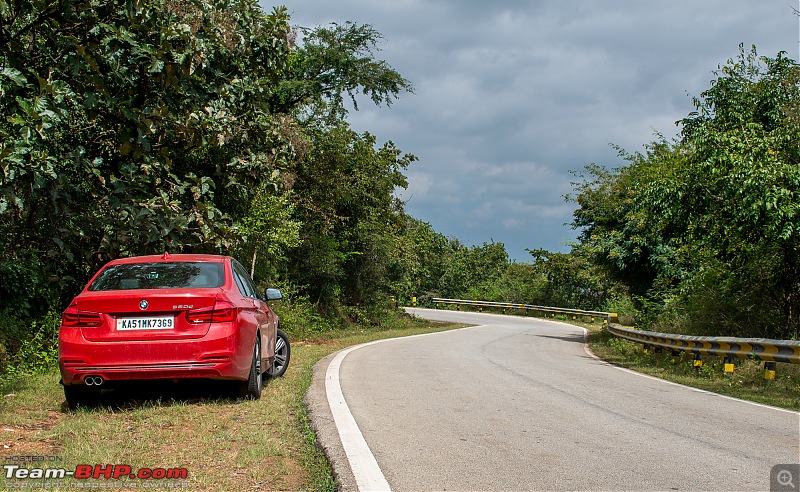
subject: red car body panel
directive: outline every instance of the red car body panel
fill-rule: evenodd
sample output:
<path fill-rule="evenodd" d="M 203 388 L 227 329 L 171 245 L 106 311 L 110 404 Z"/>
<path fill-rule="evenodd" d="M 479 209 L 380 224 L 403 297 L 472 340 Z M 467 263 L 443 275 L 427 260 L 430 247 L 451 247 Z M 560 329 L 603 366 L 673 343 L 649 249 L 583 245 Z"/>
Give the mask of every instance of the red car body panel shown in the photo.
<path fill-rule="evenodd" d="M 248 380 L 257 332 L 261 334 L 261 366 L 263 371 L 271 366 L 274 356 L 278 318 L 268 307 L 264 300 L 244 294 L 234 277 L 233 258 L 213 255 L 166 255 L 128 258 L 111 261 L 94 276 L 65 312 L 59 332 L 59 365 L 63 385 L 82 384 L 87 376 L 100 376 L 106 381 L 188 378 L 203 378 Z M 90 290 L 103 271 L 118 265 L 172 263 L 180 262 L 198 264 L 217 263 L 223 266 L 223 279 L 218 287 L 195 287 L 110 290 Z"/>

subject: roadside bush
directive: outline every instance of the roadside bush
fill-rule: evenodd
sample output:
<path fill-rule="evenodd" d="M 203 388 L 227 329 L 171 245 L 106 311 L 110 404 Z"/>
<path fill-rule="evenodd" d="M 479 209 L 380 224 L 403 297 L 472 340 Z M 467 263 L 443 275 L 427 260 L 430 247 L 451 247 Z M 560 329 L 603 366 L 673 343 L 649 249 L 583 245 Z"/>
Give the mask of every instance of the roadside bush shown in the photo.
<path fill-rule="evenodd" d="M 360 327 L 376 327 L 390 329 L 397 326 L 398 320 L 408 317 L 402 309 L 396 308 L 394 302 L 388 297 L 383 301 L 376 301 L 364 306 L 337 305 L 333 309 L 329 308 L 323 311 L 319 303 L 312 302 L 307 295 L 292 295 L 288 293 L 299 291 L 294 287 L 290 287 L 283 290 L 285 296 L 283 300 L 271 303 L 271 306 L 281 319 L 281 328 L 294 340 L 308 340 L 326 336 L 332 332 Z"/>
<path fill-rule="evenodd" d="M 53 288 L 47 283 L 47 274 L 43 269 L 36 252 L 29 251 L 24 254 L 14 255 L 0 259 L 0 311 L 3 315 L 18 319 L 23 319 L 44 316 L 51 307 L 53 294 L 49 290 Z"/>
<path fill-rule="evenodd" d="M 781 316 L 777 293 L 778 289 L 759 276 L 759 270 L 746 268 L 732 272 L 729 266 L 718 263 L 709 262 L 706 266 L 684 281 L 675 295 L 664 302 L 659 318 L 659 325 L 673 333 L 707 336 L 720 336 L 774 338 L 790 338 L 790 334 L 781 324 Z"/>
<path fill-rule="evenodd" d="M 0 315 L 0 375 L 7 373 L 12 363 L 13 356 L 18 352 L 25 335 L 23 328 L 23 322 L 7 313 L 4 313 Z"/>
<path fill-rule="evenodd" d="M 641 314 L 634 301 L 628 294 L 615 294 L 603 303 L 602 311 L 618 314 L 620 324 L 627 326 L 637 326 L 640 322 Z"/>
<path fill-rule="evenodd" d="M 53 310 L 44 316 L 31 322 L 28 328 L 20 321 L 8 316 L 0 317 L 0 336 L 4 337 L 0 342 L 0 377 L 5 378 L 17 376 L 24 373 L 41 372 L 48 370 L 56 366 L 58 355 L 58 331 L 60 323 L 60 313 Z"/>
<path fill-rule="evenodd" d="M 270 304 L 281 320 L 280 325 L 282 330 L 292 339 L 310 339 L 334 329 L 334 324 L 320 314 L 318 306 L 311 302 L 308 296 L 302 295 L 297 296 L 289 295 L 288 290 L 284 290 L 285 299 Z"/>

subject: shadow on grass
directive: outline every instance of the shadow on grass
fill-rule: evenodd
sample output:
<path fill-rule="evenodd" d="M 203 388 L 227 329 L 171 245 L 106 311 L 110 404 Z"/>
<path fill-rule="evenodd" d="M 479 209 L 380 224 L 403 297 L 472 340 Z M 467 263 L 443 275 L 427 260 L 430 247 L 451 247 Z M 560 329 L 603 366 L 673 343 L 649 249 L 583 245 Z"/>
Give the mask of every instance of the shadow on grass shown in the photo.
<path fill-rule="evenodd" d="M 128 411 L 143 408 L 177 406 L 192 404 L 234 404 L 247 399 L 236 395 L 236 381 L 205 380 L 199 379 L 167 380 L 122 382 L 115 382 L 111 385 L 102 389 L 96 400 L 86 404 L 81 404 L 75 409 L 70 409 L 65 400 L 61 405 L 61 410 L 66 413 L 71 413 L 83 410 L 101 410 Z M 269 383 L 270 379 L 264 378 L 264 389 Z"/>
<path fill-rule="evenodd" d="M 0 394 L 18 393 L 28 388 L 30 385 L 25 377 L 21 376 L 17 377 L 4 376 L 3 378 L 0 378 Z"/>

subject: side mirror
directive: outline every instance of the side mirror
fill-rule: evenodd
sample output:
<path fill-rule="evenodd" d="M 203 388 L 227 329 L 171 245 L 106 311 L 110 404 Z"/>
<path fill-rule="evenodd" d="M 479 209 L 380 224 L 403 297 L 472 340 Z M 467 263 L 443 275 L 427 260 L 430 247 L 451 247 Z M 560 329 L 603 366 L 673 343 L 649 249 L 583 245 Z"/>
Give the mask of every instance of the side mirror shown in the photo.
<path fill-rule="evenodd" d="M 283 298 L 283 294 L 282 293 L 279 289 L 269 288 L 265 290 L 265 299 L 268 301 L 274 301 L 279 300 Z"/>

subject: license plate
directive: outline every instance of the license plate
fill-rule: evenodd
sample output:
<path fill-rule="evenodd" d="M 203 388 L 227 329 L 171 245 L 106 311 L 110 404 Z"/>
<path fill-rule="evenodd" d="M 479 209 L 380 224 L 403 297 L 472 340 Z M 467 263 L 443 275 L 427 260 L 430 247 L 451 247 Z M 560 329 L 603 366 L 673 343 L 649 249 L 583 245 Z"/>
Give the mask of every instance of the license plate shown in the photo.
<path fill-rule="evenodd" d="M 116 323 L 116 329 L 121 331 L 122 330 L 166 330 L 174 328 L 174 316 L 163 316 L 161 317 L 147 317 L 125 318 L 117 318 Z"/>

